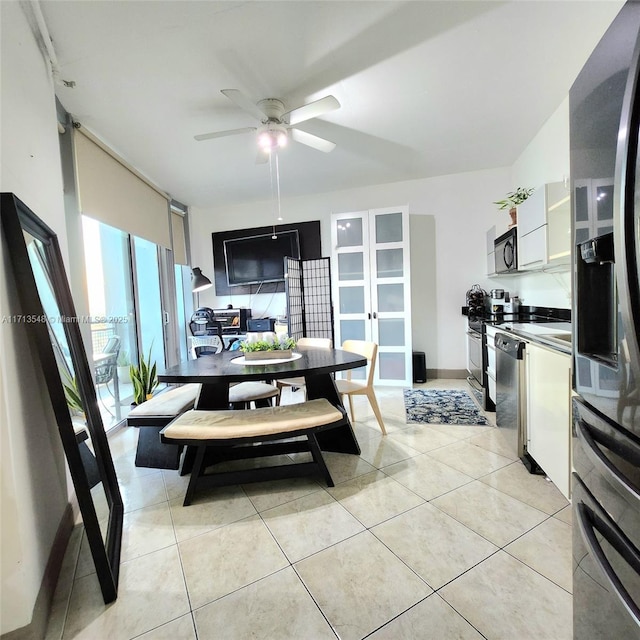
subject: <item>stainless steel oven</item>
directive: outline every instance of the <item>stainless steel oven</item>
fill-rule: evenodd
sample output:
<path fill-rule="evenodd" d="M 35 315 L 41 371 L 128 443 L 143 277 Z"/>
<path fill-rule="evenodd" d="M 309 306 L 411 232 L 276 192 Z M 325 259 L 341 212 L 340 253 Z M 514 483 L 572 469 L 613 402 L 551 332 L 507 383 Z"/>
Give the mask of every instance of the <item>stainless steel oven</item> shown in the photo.
<path fill-rule="evenodd" d="M 484 393 L 483 382 L 483 352 L 482 337 L 481 333 L 469 328 L 467 330 L 467 369 L 470 375 L 467 379 L 469 383 L 478 393 Z"/>

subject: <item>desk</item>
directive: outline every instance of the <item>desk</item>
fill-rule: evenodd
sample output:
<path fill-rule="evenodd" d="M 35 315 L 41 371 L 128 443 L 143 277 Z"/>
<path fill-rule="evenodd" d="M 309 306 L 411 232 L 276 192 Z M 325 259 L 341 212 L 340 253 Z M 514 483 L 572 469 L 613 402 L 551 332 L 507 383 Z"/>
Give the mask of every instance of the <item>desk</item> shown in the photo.
<path fill-rule="evenodd" d="M 229 409 L 229 384 L 235 382 L 281 379 L 304 376 L 308 399 L 325 398 L 338 407 L 343 405 L 331 374 L 335 372 L 366 366 L 367 360 L 359 355 L 340 350 L 297 347 L 296 351 L 301 357 L 291 361 L 274 364 L 237 364 L 234 360 L 243 356 L 242 352 L 234 352 L 224 351 L 218 355 L 206 356 L 180 363 L 158 374 L 158 379 L 162 382 L 185 383 L 193 382 L 203 384 L 195 408 L 208 410 Z M 359 454 L 360 449 L 351 426 L 347 420 L 347 425 L 318 434 L 318 440 L 323 450 Z"/>

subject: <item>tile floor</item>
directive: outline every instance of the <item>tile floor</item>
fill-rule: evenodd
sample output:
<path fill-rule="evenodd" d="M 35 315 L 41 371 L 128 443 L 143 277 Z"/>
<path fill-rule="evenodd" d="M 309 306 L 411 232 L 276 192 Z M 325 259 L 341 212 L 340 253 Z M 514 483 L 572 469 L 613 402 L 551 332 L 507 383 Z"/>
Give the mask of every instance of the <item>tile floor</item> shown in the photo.
<path fill-rule="evenodd" d="M 133 464 L 136 430 L 124 428 L 110 440 L 126 508 L 118 600 L 104 607 L 80 526 L 74 530 L 56 595 L 46 640 L 85 638 L 89 640 L 299 639 L 496 639 L 528 638 L 562 640 L 572 638 L 571 553 L 571 513 L 567 501 L 545 477 L 530 475 L 505 447 L 495 426 L 406 425 L 401 389 L 383 388 L 376 390 L 389 435 L 383 438 L 364 398 L 357 398 L 355 430 L 363 452 L 361 456 L 326 454 L 336 486 L 332 489 L 307 478 L 217 489 L 198 494 L 192 507 L 181 506 L 187 480 L 176 472 L 137 468 Z M 415 387 L 466 388 L 463 380 L 439 380 Z M 303 394 L 286 391 L 282 401 L 298 401 Z"/>

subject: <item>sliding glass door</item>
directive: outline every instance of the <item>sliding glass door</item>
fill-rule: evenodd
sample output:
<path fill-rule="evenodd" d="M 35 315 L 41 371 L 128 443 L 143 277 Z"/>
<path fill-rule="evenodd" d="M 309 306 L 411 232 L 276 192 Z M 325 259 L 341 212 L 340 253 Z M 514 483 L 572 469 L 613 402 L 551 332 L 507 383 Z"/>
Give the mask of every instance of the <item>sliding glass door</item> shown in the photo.
<path fill-rule="evenodd" d="M 129 375 L 129 366 L 149 357 L 160 369 L 187 358 L 184 282 L 188 282 L 184 273 L 188 268 L 173 265 L 172 252 L 147 240 L 133 236 L 83 215 L 83 230 L 95 381 L 100 408 L 106 426 L 113 426 L 126 417 L 132 400 L 133 389 Z"/>
<path fill-rule="evenodd" d="M 134 278 L 137 301 L 137 319 L 139 330 L 139 342 L 141 350 L 141 356 L 147 359 L 151 353 L 151 362 L 156 362 L 159 368 L 164 368 L 165 364 L 164 333 L 164 325 L 166 321 L 166 315 L 163 311 L 161 295 L 160 274 L 158 255 L 158 246 L 146 240 L 133 236 Z"/>

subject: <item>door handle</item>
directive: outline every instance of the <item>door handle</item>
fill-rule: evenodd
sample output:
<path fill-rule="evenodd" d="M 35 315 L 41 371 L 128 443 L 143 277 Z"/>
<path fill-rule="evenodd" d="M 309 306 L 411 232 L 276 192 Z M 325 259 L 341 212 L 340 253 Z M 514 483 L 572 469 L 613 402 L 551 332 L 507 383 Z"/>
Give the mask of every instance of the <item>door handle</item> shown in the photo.
<path fill-rule="evenodd" d="M 375 312 L 373 312 L 373 319 L 377 319 L 377 313 Z"/>
<path fill-rule="evenodd" d="M 167 325 L 169 324 L 169 314 L 167 311 L 163 311 L 164 320 L 164 324 Z"/>
<path fill-rule="evenodd" d="M 371 313 L 368 313 L 367 315 L 367 319 L 370 320 L 371 320 L 372 316 L 371 317 Z"/>

